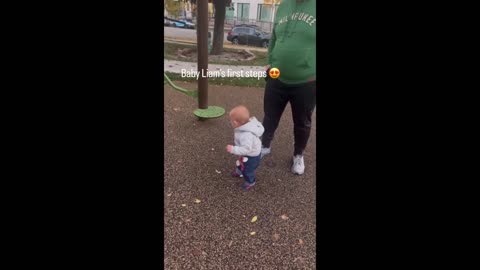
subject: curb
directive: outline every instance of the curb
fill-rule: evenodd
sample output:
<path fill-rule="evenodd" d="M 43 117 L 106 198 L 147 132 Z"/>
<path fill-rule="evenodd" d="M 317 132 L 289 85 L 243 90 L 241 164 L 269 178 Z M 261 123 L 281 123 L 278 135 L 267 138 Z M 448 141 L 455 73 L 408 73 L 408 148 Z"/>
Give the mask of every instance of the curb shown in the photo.
<path fill-rule="evenodd" d="M 197 44 L 197 41 L 196 40 L 188 39 L 180 39 L 168 37 L 164 37 L 164 41 L 179 42 L 193 44 Z M 229 46 L 231 44 L 224 42 L 224 46 L 225 45 Z"/>

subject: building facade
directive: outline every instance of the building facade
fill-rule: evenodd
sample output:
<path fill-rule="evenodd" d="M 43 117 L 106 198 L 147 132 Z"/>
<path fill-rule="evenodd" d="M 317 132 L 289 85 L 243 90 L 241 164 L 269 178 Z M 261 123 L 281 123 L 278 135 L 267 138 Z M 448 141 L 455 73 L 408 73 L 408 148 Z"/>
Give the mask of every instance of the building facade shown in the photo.
<path fill-rule="evenodd" d="M 275 17 L 275 12 L 279 5 L 282 0 L 232 0 L 232 2 L 226 9 L 226 23 L 230 25 L 247 24 L 253 24 L 259 26 L 262 30 L 267 32 L 271 32 L 273 26 L 273 22 Z"/>
<path fill-rule="evenodd" d="M 227 4 L 225 22 L 226 27 L 229 28 L 239 24 L 253 24 L 258 26 L 264 31 L 271 32 L 276 11 L 281 0 L 231 0 L 231 2 Z M 164 16 L 180 19 L 186 19 L 196 21 L 196 5 L 187 0 L 163 0 L 170 8 L 174 12 L 169 12 L 166 7 L 164 11 Z M 214 6 L 212 0 L 208 0 L 209 23 L 213 24 L 212 18 L 214 17 Z"/>
<path fill-rule="evenodd" d="M 274 14 L 276 9 L 280 3 L 280 1 L 270 0 L 233 0 L 229 7 L 227 7 L 227 18 L 235 18 L 238 20 L 250 21 L 267 22 L 273 22 Z"/>

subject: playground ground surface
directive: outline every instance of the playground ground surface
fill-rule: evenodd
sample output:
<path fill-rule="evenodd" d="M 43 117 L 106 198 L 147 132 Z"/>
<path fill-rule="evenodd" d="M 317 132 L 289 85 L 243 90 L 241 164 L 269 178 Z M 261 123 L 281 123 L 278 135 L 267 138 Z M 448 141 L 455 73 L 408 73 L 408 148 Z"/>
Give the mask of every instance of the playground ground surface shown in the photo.
<path fill-rule="evenodd" d="M 164 192 L 164 269 L 315 269 L 316 251 L 315 189 L 316 185 L 315 165 L 316 151 L 316 120 L 314 112 L 311 137 L 305 155 L 306 170 L 304 176 L 295 176 L 291 174 L 290 169 L 293 147 L 293 126 L 290 106 L 286 109 L 272 145 L 272 154 L 266 157 L 257 172 L 257 185 L 249 192 L 242 191 L 240 187 L 242 180 L 230 177 L 230 172 L 234 169 L 235 157 L 225 151 L 225 145 L 233 143 L 233 132 L 226 117 L 201 122 L 196 119 L 192 113 L 197 107 L 197 100 L 173 90 L 168 84 L 164 88 L 164 141 L 165 151 L 164 169 L 165 173 Z M 243 104 L 261 121 L 263 117 L 263 88 L 209 85 L 209 105 L 221 106 L 228 111 L 236 105 Z M 197 83 L 174 82 L 185 89 L 197 89 Z M 257 218 L 256 222 L 250 222 L 255 215 Z"/>

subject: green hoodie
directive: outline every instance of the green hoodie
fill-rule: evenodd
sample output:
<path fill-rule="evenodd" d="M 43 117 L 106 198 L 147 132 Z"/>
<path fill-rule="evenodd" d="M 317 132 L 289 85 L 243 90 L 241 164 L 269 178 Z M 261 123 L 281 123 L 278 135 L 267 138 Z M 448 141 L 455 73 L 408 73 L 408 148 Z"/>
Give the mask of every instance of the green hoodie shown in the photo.
<path fill-rule="evenodd" d="M 298 84 L 316 80 L 316 1 L 312 0 L 305 0 L 297 2 L 297 0 L 283 0 L 276 12 L 274 24 L 268 52 L 268 60 L 271 68 L 278 68 L 280 72 L 279 80 L 284 83 L 289 84 Z"/>

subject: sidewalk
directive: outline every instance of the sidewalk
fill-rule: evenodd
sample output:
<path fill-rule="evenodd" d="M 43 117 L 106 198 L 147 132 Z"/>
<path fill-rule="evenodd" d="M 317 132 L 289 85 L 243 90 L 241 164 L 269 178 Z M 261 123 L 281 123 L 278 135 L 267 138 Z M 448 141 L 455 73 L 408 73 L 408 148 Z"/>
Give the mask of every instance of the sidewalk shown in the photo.
<path fill-rule="evenodd" d="M 266 52 L 269 50 L 266 48 L 257 47 L 242 45 L 234 45 L 230 42 L 224 42 L 224 48 L 238 49 L 239 50 L 245 49 L 259 51 Z M 181 39 L 172 37 L 168 37 L 164 36 L 164 42 L 170 43 L 189 44 L 197 44 L 197 40 L 187 39 Z"/>
<path fill-rule="evenodd" d="M 164 59 L 164 71 L 175 73 L 181 73 L 182 69 L 184 69 L 188 71 L 192 70 L 197 71 L 197 62 L 186 62 L 171 60 Z M 256 71 L 265 71 L 264 66 L 236 66 L 228 65 L 212 64 L 208 64 L 208 70 L 211 71 L 221 70 L 226 71 L 229 69 L 232 71 L 251 71 L 249 70 Z"/>

